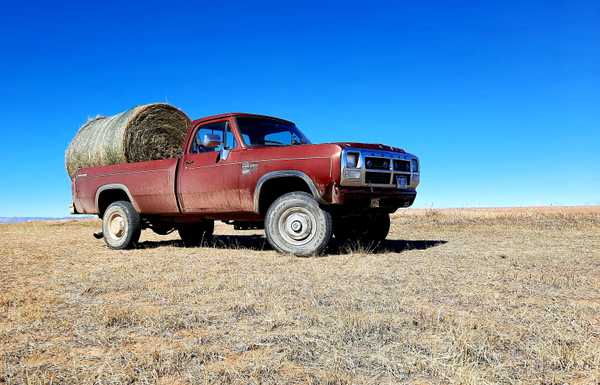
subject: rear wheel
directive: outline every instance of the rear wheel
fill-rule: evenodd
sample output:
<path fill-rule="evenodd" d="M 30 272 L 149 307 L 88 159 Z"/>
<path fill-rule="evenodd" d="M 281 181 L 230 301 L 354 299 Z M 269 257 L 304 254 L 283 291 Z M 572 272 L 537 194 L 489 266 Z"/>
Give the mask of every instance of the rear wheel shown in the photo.
<path fill-rule="evenodd" d="M 214 232 L 214 221 L 210 220 L 206 220 L 198 223 L 182 224 L 178 226 L 178 232 L 185 246 L 190 246 L 199 245 L 206 241 L 211 239 Z"/>
<path fill-rule="evenodd" d="M 131 248 L 135 246 L 139 240 L 141 232 L 141 223 L 139 215 L 131 203 L 127 201 L 117 201 L 110 204 L 104 213 L 102 225 L 103 234 L 105 242 L 109 248 L 118 250 Z"/>
<path fill-rule="evenodd" d="M 330 213 L 320 208 L 318 202 L 310 195 L 304 192 L 291 192 L 283 195 L 274 201 L 268 209 L 265 220 L 265 230 L 267 238 L 272 247 L 280 252 L 292 254 L 298 256 L 307 256 L 319 254 L 326 248 L 332 235 L 332 219 Z"/>
<path fill-rule="evenodd" d="M 343 242 L 347 241 L 378 242 L 385 240 L 390 230 L 390 216 L 386 213 L 370 213 L 363 216 L 341 217 L 336 217 L 334 224 L 334 235 L 337 240 Z"/>

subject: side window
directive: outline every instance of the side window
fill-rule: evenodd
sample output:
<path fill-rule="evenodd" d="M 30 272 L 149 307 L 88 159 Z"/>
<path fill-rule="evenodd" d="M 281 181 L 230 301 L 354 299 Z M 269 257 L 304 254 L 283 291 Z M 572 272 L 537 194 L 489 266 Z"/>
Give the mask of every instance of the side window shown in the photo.
<path fill-rule="evenodd" d="M 226 132 L 226 147 L 230 149 L 235 148 L 237 144 L 234 136 L 228 123 L 226 122 L 217 122 L 202 126 L 198 129 L 194 138 L 190 151 L 192 153 L 215 152 L 221 151 L 223 144 L 223 133 Z M 216 135 L 222 144 L 214 148 L 204 147 L 203 142 L 205 135 Z"/>
<path fill-rule="evenodd" d="M 227 124 L 226 131 L 226 148 L 229 149 L 233 149 L 237 147 L 237 142 L 229 124 Z"/>
<path fill-rule="evenodd" d="M 225 128 L 226 122 L 219 122 L 217 123 L 212 123 L 201 127 L 197 130 L 191 149 L 191 153 L 199 153 L 216 151 L 220 151 L 220 146 L 213 148 L 204 147 L 203 142 L 205 135 L 214 135 L 218 136 L 221 143 L 223 139 L 223 132 Z"/>

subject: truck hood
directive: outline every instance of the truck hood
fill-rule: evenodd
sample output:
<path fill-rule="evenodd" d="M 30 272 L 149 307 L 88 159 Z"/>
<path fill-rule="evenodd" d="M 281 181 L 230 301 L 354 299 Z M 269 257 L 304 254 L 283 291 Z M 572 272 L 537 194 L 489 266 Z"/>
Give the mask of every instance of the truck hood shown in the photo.
<path fill-rule="evenodd" d="M 252 157 L 256 160 L 292 159 L 297 158 L 323 157 L 338 156 L 341 150 L 348 148 L 365 149 L 389 151 L 401 153 L 406 153 L 403 149 L 391 146 L 379 144 L 354 143 L 350 142 L 338 142 L 336 143 L 308 144 L 288 146 L 258 146 L 249 148 L 253 155 Z"/>
<path fill-rule="evenodd" d="M 333 144 L 337 145 L 343 148 L 343 149 L 348 148 L 371 149 L 376 150 L 380 150 L 398 152 L 405 153 L 405 150 L 397 147 L 380 144 L 361 143 L 349 142 L 334 142 Z"/>

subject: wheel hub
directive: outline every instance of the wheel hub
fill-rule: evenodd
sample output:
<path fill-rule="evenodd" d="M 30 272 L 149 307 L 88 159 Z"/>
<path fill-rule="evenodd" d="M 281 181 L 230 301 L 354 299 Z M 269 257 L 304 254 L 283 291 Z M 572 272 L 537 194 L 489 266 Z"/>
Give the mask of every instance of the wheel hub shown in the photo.
<path fill-rule="evenodd" d="M 299 221 L 293 221 L 291 225 L 291 229 L 295 232 L 300 232 L 302 229 L 302 223 Z"/>
<path fill-rule="evenodd" d="M 303 244 L 309 241 L 312 237 L 314 235 L 315 225 L 314 219 L 310 213 L 310 212 L 300 209 L 299 209 L 289 211 L 283 215 L 280 221 L 280 227 L 283 231 L 282 234 L 287 241 L 294 244 Z"/>
<path fill-rule="evenodd" d="M 109 225 L 108 227 L 111 234 L 114 238 L 120 238 L 124 235 L 125 231 L 125 220 L 120 214 L 116 213 L 109 218 Z"/>

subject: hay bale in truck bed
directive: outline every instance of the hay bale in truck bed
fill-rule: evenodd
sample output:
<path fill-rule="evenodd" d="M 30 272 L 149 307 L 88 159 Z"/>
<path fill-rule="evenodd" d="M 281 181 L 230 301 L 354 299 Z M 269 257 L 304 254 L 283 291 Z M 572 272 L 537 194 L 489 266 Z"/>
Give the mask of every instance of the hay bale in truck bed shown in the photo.
<path fill-rule="evenodd" d="M 69 175 L 73 177 L 79 168 L 171 158 L 181 155 L 181 148 L 190 120 L 185 113 L 173 106 L 161 103 L 156 103 L 138 106 L 110 117 L 98 117 L 87 122 L 81 127 L 67 148 L 65 155 L 65 163 Z"/>

